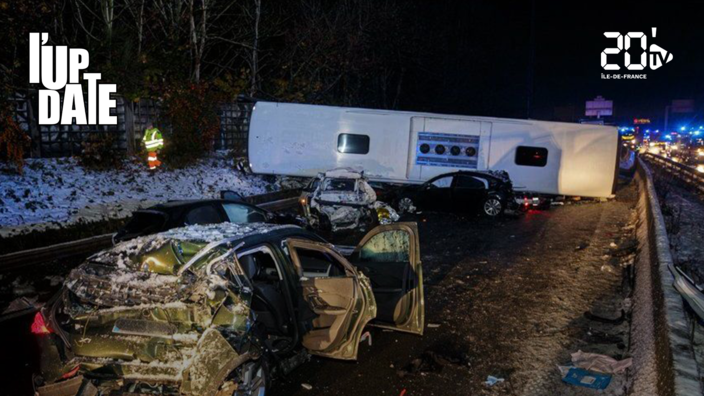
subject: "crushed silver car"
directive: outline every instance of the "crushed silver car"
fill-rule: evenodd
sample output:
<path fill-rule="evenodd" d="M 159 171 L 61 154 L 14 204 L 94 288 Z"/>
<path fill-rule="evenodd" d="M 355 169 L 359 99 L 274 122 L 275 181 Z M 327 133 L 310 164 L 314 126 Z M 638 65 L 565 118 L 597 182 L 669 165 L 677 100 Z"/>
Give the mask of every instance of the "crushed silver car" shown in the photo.
<path fill-rule="evenodd" d="M 377 224 L 389 224 L 399 220 L 399 215 L 390 205 L 377 200 L 377 194 L 368 182 L 364 172 L 349 168 L 337 168 L 319 174 L 304 190 L 300 199 L 304 214 L 313 228 L 333 232 L 358 228 L 365 229 Z"/>

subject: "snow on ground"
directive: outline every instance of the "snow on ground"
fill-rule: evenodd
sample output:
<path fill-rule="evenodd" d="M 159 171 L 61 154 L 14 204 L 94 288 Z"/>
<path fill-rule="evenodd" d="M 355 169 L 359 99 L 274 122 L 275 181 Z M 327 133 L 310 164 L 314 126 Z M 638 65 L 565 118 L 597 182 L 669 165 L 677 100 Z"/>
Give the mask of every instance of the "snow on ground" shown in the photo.
<path fill-rule="evenodd" d="M 105 218 L 120 218 L 128 216 L 133 210 L 169 200 L 186 199 L 217 198 L 221 190 L 233 190 L 245 196 L 264 193 L 278 188 L 278 183 L 269 183 L 259 176 L 243 174 L 235 170 L 231 159 L 219 153 L 215 156 L 200 161 L 195 165 L 184 169 L 172 170 L 159 169 L 152 174 L 144 163 L 127 163 L 122 170 L 100 172 L 87 170 L 80 166 L 75 158 L 43 159 L 28 159 L 22 176 L 12 173 L 0 167 L 0 238 L 35 229 L 40 229 L 80 221 L 93 221 Z"/>

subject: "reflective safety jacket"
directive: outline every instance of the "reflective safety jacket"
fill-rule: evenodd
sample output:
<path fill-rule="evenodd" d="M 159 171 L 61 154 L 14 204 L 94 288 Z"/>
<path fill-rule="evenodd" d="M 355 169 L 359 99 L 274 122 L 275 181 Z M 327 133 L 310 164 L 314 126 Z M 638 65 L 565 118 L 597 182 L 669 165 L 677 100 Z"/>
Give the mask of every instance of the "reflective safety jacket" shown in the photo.
<path fill-rule="evenodd" d="M 144 136 L 142 140 L 148 152 L 152 152 L 163 148 L 163 140 L 161 132 L 156 128 L 151 128 L 146 130 L 145 131 Z"/>

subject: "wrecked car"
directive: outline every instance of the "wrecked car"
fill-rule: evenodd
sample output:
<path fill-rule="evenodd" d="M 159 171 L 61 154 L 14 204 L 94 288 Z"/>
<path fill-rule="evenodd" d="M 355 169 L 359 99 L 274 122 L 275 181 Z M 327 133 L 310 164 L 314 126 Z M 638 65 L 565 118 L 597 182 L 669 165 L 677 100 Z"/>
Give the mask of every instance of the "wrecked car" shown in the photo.
<path fill-rule="evenodd" d="M 90 387 L 105 395 L 117 392 L 200 395 L 263 395 L 277 376 L 288 373 L 314 355 L 343 360 L 356 360 L 362 332 L 367 324 L 422 336 L 424 327 L 424 299 L 418 235 L 416 223 L 399 223 L 379 226 L 367 233 L 348 258 L 313 232 L 291 225 L 221 223 L 186 227 L 127 241 L 94 255 L 70 273 L 61 291 L 36 314 L 31 329 L 38 341 L 41 353 L 41 374 L 34 378 L 38 395 L 75 394 L 76 389 Z"/>
<path fill-rule="evenodd" d="M 199 224 L 213 224 L 225 222 L 238 223 L 245 223 L 264 222 L 276 224 L 295 224 L 300 225 L 304 222 L 291 214 L 275 213 L 254 205 L 244 202 L 238 194 L 229 191 L 222 193 L 222 199 L 179 200 L 155 205 L 146 209 L 134 211 L 129 221 L 113 237 L 113 242 L 117 243 L 137 237 L 156 233 L 175 228 Z"/>
<path fill-rule="evenodd" d="M 397 190 L 393 202 L 400 213 L 412 213 L 425 210 L 431 211 L 464 213 L 469 212 L 480 213 L 488 217 L 497 217 L 507 209 L 514 210 L 518 209 L 511 181 L 506 171 L 490 171 L 484 172 L 458 171 L 437 176 L 422 184 L 405 186 Z"/>
<path fill-rule="evenodd" d="M 334 232 L 341 230 L 361 228 L 363 229 L 378 224 L 387 224 L 398 221 L 399 217 L 395 210 L 389 205 L 377 200 L 377 195 L 369 183 L 363 172 L 348 168 L 337 168 L 318 175 L 303 191 L 300 200 L 304 214 L 312 228 Z"/>

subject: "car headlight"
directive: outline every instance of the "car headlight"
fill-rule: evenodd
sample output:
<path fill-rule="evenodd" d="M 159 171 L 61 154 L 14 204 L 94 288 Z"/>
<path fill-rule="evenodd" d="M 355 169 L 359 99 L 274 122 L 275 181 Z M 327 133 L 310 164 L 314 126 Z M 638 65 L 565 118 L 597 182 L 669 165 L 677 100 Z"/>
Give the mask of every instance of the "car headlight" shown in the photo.
<path fill-rule="evenodd" d="M 379 225 L 380 224 L 384 225 L 388 224 L 391 224 L 392 222 L 391 214 L 388 209 L 387 209 L 383 207 L 376 208 Z"/>

